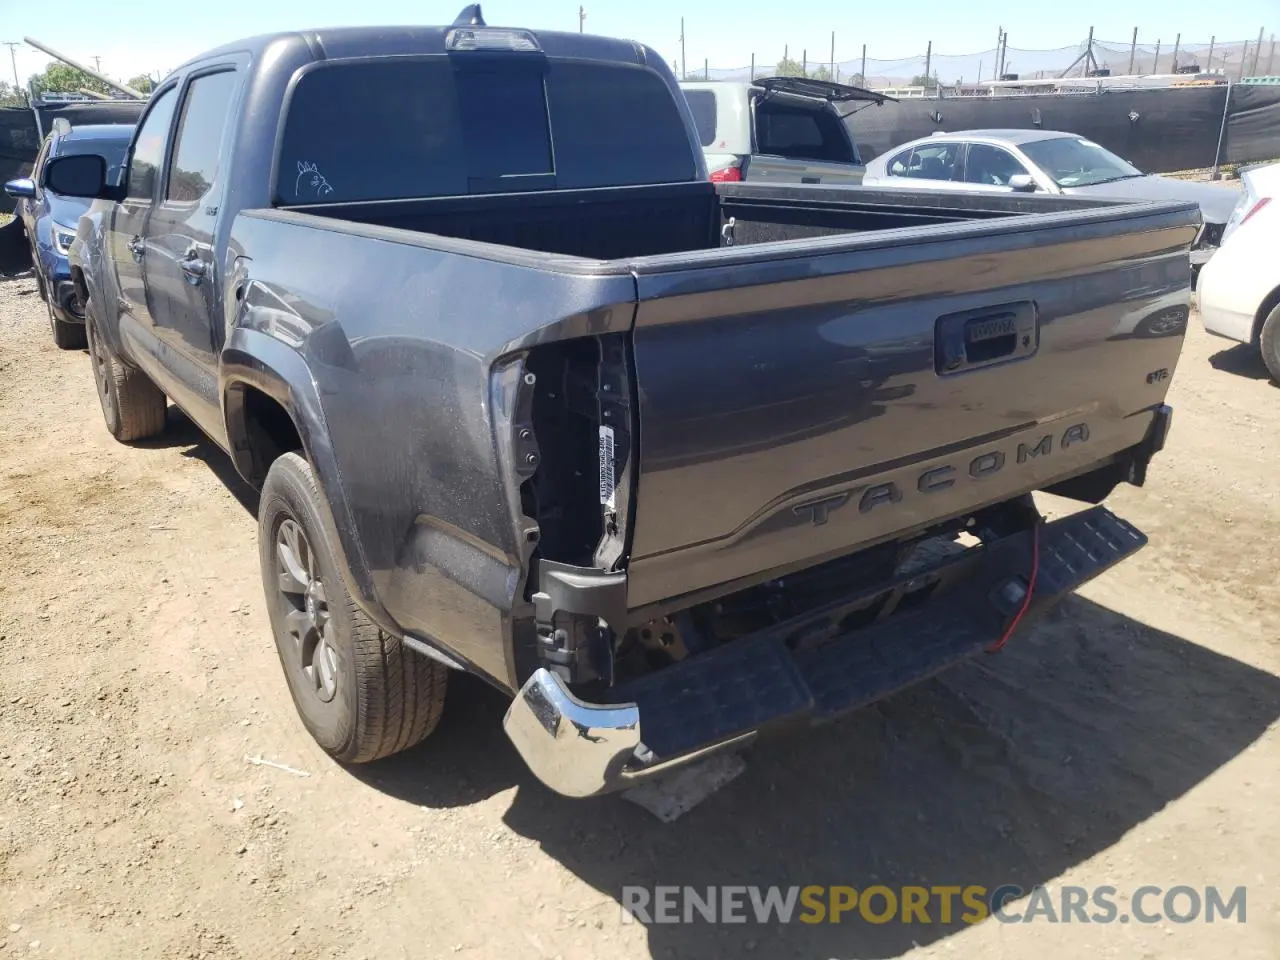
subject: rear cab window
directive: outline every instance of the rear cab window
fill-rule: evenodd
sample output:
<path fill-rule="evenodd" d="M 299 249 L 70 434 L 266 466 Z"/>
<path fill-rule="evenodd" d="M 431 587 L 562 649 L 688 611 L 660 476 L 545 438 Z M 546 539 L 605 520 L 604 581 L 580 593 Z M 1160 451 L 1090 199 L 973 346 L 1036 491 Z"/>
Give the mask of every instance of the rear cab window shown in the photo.
<path fill-rule="evenodd" d="M 843 122 L 831 106 L 823 101 L 809 101 L 781 96 L 762 96 L 756 102 L 754 114 L 757 152 L 764 155 L 784 157 L 792 159 L 851 164 L 861 163 L 860 159 Z"/>
<path fill-rule="evenodd" d="M 647 68 L 620 63 L 556 59 L 522 52 L 471 58 L 445 55 L 323 61 L 302 70 L 286 105 L 276 176 L 276 200 L 283 206 L 683 182 L 696 179 L 696 160 L 678 104 L 662 77 Z"/>

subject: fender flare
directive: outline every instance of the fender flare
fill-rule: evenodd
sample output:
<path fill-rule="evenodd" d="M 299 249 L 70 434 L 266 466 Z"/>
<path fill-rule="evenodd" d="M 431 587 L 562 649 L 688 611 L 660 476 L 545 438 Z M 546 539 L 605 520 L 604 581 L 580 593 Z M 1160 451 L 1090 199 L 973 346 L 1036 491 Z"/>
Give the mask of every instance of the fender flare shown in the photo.
<path fill-rule="evenodd" d="M 346 494 L 315 383 L 303 357 L 282 341 L 256 330 L 237 325 L 221 352 L 219 368 L 220 390 L 227 446 L 238 473 L 252 484 L 252 455 L 248 442 L 243 409 L 243 388 L 254 388 L 275 400 L 288 413 L 302 442 L 303 451 L 312 466 L 321 495 L 321 518 L 342 574 L 360 607 L 378 627 L 397 637 L 402 633 L 379 601 Z"/>

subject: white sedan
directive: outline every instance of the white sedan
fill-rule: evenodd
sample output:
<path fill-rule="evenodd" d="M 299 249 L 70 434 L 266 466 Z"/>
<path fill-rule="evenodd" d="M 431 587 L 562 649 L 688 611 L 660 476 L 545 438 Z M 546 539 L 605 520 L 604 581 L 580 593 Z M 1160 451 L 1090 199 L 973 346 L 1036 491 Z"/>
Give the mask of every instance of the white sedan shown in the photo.
<path fill-rule="evenodd" d="M 1197 293 L 1202 322 L 1209 333 L 1257 346 L 1273 379 L 1280 383 L 1280 162 L 1244 171 L 1242 176 L 1245 190 L 1227 224 L 1222 245 L 1215 256 L 1202 268 Z"/>

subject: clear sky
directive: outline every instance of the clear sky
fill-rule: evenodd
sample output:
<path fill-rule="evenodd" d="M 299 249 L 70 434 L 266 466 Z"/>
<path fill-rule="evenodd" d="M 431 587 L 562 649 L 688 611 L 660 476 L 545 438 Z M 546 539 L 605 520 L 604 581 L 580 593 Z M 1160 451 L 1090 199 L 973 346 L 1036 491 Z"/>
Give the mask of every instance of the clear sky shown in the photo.
<path fill-rule="evenodd" d="M 1260 26 L 1280 34 L 1280 0 L 1233 0 L 1216 3 L 1192 0 L 1074 0 L 1071 4 L 936 0 L 873 4 L 819 0 L 798 3 L 758 0 L 632 0 L 585 0 L 587 32 L 637 39 L 654 47 L 671 62 L 679 56 L 682 15 L 690 70 L 701 67 L 705 57 L 713 68 L 746 66 L 754 53 L 759 64 L 777 63 L 786 44 L 795 59 L 807 48 L 810 61 L 828 60 L 835 30 L 837 61 L 858 58 L 864 41 L 872 59 L 918 57 L 932 39 L 935 54 L 972 54 L 993 48 L 998 28 L 1008 30 L 1010 50 L 1065 47 L 1083 42 L 1091 24 L 1098 38 L 1126 43 L 1137 25 L 1140 43 L 1161 40 L 1168 51 L 1180 31 L 1184 41 L 1256 40 Z M 96 54 L 105 73 L 119 78 L 171 69 L 200 51 L 247 35 L 299 28 L 356 24 L 449 23 L 463 6 L 462 0 L 387 0 L 280 2 L 276 0 L 216 0 L 210 3 L 182 3 L 175 0 L 130 0 L 117 4 L 91 0 L 0 0 L 0 41 L 19 41 L 27 34 L 91 65 Z M 482 4 L 488 23 L 546 29 L 577 30 L 577 0 L 525 0 Z M 20 78 L 42 71 L 49 59 L 23 44 L 16 53 Z M 12 77 L 7 48 L 0 48 L 0 77 Z"/>

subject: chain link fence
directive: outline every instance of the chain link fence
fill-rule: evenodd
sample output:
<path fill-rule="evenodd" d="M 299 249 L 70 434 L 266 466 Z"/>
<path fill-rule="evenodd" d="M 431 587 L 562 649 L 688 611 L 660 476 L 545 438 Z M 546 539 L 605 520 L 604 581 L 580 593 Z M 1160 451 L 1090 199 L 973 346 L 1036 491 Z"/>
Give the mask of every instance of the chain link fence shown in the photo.
<path fill-rule="evenodd" d="M 1016 74 L 1020 80 L 1057 78 L 1062 75 L 1084 76 L 1091 70 L 1109 70 L 1112 75 L 1141 74 L 1171 74 L 1197 67 L 1202 74 L 1221 74 L 1234 81 L 1253 76 L 1271 76 L 1280 70 L 1280 59 L 1273 34 L 1260 40 L 1234 40 L 1186 41 L 1176 34 L 1150 42 L 1121 41 L 1100 39 L 1052 49 L 1027 49 L 1009 45 L 968 54 L 951 54 L 927 50 L 912 56 L 885 59 L 860 52 L 852 59 L 837 45 L 840 58 L 832 58 L 827 51 L 809 50 L 787 44 L 775 52 L 754 54 L 739 66 L 710 65 L 705 59 L 672 64 L 677 73 L 688 79 L 743 80 L 782 73 L 815 77 L 878 87 L 895 87 L 925 82 L 946 85 L 971 84 L 996 79 L 998 63 L 1003 53 L 1003 74 Z"/>

